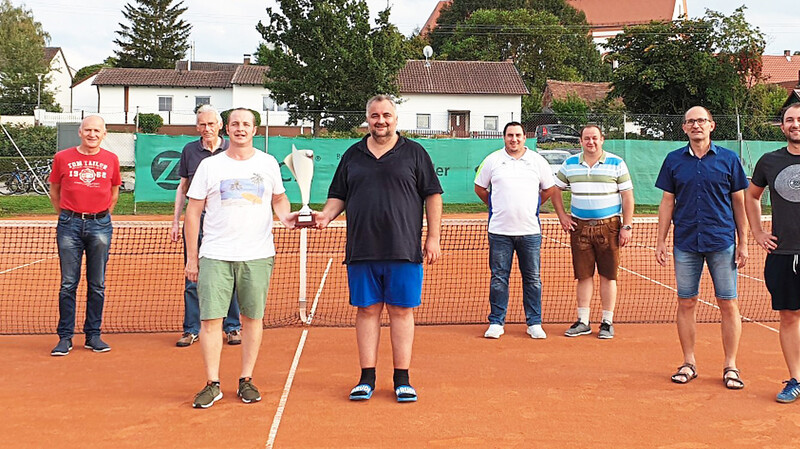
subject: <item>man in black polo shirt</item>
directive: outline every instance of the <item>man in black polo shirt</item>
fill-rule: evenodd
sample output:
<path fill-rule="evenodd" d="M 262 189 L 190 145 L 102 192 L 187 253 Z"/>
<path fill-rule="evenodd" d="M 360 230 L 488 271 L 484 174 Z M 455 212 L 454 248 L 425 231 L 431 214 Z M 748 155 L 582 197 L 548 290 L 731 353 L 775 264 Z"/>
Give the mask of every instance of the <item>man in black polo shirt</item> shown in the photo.
<path fill-rule="evenodd" d="M 181 238 L 180 219 L 186 200 L 186 195 L 195 173 L 201 161 L 207 157 L 220 154 L 227 150 L 229 146 L 229 142 L 220 136 L 219 132 L 222 127 L 222 118 L 218 111 L 211 105 L 203 105 L 197 111 L 197 130 L 201 135 L 200 139 L 186 144 L 181 154 L 179 167 L 180 183 L 176 192 L 173 221 L 170 233 L 173 242 L 177 242 Z M 186 347 L 198 340 L 200 328 L 200 314 L 196 283 L 185 278 L 184 302 L 185 308 L 183 327 L 183 334 L 175 344 L 179 347 Z M 223 330 L 226 334 L 228 344 L 237 345 L 241 343 L 239 308 L 235 293 L 223 325 Z M 202 242 L 202 230 L 204 213 L 201 217 L 198 245 Z M 184 239 L 184 265 L 186 262 L 186 248 Z"/>
<path fill-rule="evenodd" d="M 417 393 L 409 382 L 408 369 L 410 365 L 414 333 L 413 308 L 419 306 L 421 301 L 423 257 L 429 264 L 435 263 L 441 253 L 439 244 L 442 208 L 441 187 L 429 156 L 422 146 L 396 134 L 397 118 L 395 104 L 389 96 L 379 95 L 368 100 L 366 109 L 369 134 L 345 152 L 334 175 L 323 211 L 316 215 L 317 227 L 323 229 L 345 209 L 347 218 L 347 237 L 345 261 L 347 265 L 350 303 L 357 308 L 356 327 L 361 377 L 359 384 L 350 391 L 350 400 L 368 400 L 375 387 L 375 372 L 380 334 L 380 316 L 385 304 L 389 315 L 394 367 L 394 386 L 398 402 L 412 402 L 417 400 Z M 427 236 L 423 250 L 420 246 L 422 232 L 423 202 L 427 213 Z"/>

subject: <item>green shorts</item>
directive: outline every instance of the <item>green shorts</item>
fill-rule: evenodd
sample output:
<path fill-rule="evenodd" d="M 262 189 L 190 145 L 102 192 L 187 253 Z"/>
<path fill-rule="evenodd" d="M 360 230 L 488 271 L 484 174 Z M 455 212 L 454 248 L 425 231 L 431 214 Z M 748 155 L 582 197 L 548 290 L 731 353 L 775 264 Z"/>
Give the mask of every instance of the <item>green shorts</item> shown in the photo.
<path fill-rule="evenodd" d="M 220 319 L 227 316 L 235 284 L 241 314 L 252 319 L 262 319 L 264 316 L 267 294 L 274 262 L 274 256 L 269 258 L 235 262 L 215 260 L 203 257 L 199 261 L 199 270 L 197 288 L 200 310 L 200 320 Z"/>

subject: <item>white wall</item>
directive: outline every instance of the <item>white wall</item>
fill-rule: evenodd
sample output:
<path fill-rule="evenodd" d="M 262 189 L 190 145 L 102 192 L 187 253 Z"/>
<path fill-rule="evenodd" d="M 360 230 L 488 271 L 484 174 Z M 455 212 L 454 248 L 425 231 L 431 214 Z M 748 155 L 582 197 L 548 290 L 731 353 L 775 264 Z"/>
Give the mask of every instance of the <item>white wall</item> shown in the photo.
<path fill-rule="evenodd" d="M 399 122 L 398 129 L 403 130 L 417 130 L 417 114 L 431 114 L 430 131 L 436 131 L 449 132 L 449 111 L 470 111 L 469 131 L 484 131 L 484 116 L 496 116 L 499 132 L 507 122 L 514 120 L 520 120 L 521 114 L 522 99 L 521 95 L 445 95 L 423 94 L 401 94 L 401 102 L 397 105 Z"/>
<path fill-rule="evenodd" d="M 78 84 L 72 87 L 72 106 L 71 111 L 75 112 L 98 113 L 98 93 L 97 86 L 92 85 L 93 82 L 97 74 L 95 74 Z M 65 108 L 63 109 L 67 112 L 70 112 Z"/>
<path fill-rule="evenodd" d="M 209 96 L 212 104 L 220 111 L 231 108 L 232 102 L 232 88 L 172 88 L 150 87 L 130 87 L 128 95 L 128 106 L 127 123 L 132 123 L 138 107 L 139 112 L 146 113 L 157 113 L 161 115 L 165 124 L 195 124 L 196 120 L 194 112 L 197 96 Z M 125 106 L 124 88 L 120 86 L 101 86 L 99 90 L 100 94 L 100 112 L 105 116 L 120 116 L 113 123 L 126 123 L 123 111 Z M 159 96 L 172 96 L 172 112 L 159 111 Z"/>
<path fill-rule="evenodd" d="M 72 103 L 70 87 L 72 83 L 72 74 L 64 58 L 63 52 L 59 51 L 50 63 L 50 71 L 48 75 L 50 76 L 50 82 L 47 87 L 54 92 L 56 101 L 60 106 L 63 111 L 70 112 Z"/>

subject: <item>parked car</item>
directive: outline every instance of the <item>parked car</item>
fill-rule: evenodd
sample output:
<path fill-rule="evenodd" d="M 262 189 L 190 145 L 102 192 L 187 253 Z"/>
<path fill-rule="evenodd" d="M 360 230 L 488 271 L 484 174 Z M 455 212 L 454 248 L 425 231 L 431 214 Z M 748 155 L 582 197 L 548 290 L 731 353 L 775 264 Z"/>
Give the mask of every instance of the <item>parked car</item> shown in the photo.
<path fill-rule="evenodd" d="M 555 175 L 559 170 L 562 164 L 566 159 L 572 155 L 569 151 L 563 150 L 538 150 L 538 152 L 541 156 L 545 158 L 550 166 L 553 174 Z"/>
<path fill-rule="evenodd" d="M 580 140 L 580 133 L 573 127 L 569 125 L 555 124 L 548 124 L 546 125 L 539 125 L 536 129 L 536 137 L 538 143 L 555 142 L 566 142 L 578 144 Z"/>

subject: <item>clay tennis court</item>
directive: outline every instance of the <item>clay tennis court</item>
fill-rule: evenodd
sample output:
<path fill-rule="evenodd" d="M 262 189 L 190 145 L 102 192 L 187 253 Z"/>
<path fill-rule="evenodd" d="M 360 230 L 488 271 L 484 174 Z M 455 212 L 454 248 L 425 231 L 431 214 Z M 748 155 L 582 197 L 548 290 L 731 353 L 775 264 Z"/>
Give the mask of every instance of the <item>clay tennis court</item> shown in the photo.
<path fill-rule="evenodd" d="M 190 401 L 205 381 L 199 347 L 174 348 L 182 317 L 181 246 L 158 240 L 145 255 L 132 253 L 124 241 L 141 239 L 116 228 L 109 271 L 117 258 L 119 280 L 109 278 L 104 329 L 113 351 L 98 355 L 82 348 L 83 337 L 75 335 L 76 347 L 68 357 L 50 357 L 54 336 L 58 274 L 57 262 L 46 246 L 10 247 L 8 234 L 0 233 L 3 257 L 0 269 L 2 333 L 46 335 L 7 335 L 0 337 L 5 360 L 4 416 L 0 429 L 8 447 L 402 447 L 710 447 L 796 447 L 800 442 L 800 409 L 773 401 L 787 372 L 779 349 L 777 325 L 761 280 L 764 254 L 752 247 L 750 264 L 740 273 L 741 308 L 745 321 L 738 363 L 747 386 L 741 391 L 726 390 L 721 380 L 723 357 L 712 290 L 706 281 L 702 287 L 699 320 L 697 352 L 699 377 L 686 386 L 670 383 L 669 376 L 682 361 L 674 324 L 674 279 L 671 267 L 659 267 L 653 262 L 650 225 L 640 223 L 634 244 L 623 250 L 615 340 L 602 341 L 590 336 L 569 339 L 561 335 L 575 315 L 569 255 L 564 233 L 546 231 L 542 249 L 543 305 L 548 340 L 528 339 L 523 324 L 510 324 L 501 340 L 483 339 L 484 324 L 418 326 L 410 379 L 421 395 L 418 404 L 397 404 L 391 386 L 391 357 L 388 329 L 384 329 L 376 393 L 368 403 L 350 403 L 346 395 L 359 376 L 354 331 L 349 327 L 354 314 L 341 287 L 344 273 L 334 236 L 318 240 L 327 243 L 315 249 L 316 237 L 309 236 L 308 308 L 317 300 L 311 326 L 302 326 L 297 318 L 296 254 L 288 250 L 278 258 L 271 291 L 263 346 L 254 377 L 264 399 L 258 404 L 243 404 L 235 398 L 240 348 L 224 347 L 221 376 L 224 398 L 208 410 L 192 410 Z M 443 262 L 426 270 L 426 296 L 417 316 L 419 323 L 484 323 L 487 307 L 488 276 L 484 228 L 444 227 L 460 235 L 443 237 Z M 513 274 L 509 322 L 522 323 L 519 277 Z M 42 245 L 55 244 L 29 228 L 24 232 Z M 296 232 L 278 243 L 293 246 Z M 167 234 L 162 223 L 152 235 Z M 595 298 L 592 320 L 600 313 Z"/>

